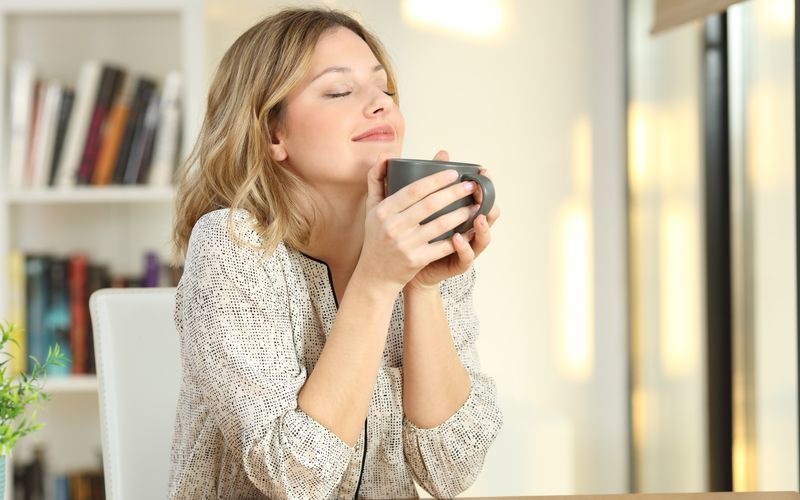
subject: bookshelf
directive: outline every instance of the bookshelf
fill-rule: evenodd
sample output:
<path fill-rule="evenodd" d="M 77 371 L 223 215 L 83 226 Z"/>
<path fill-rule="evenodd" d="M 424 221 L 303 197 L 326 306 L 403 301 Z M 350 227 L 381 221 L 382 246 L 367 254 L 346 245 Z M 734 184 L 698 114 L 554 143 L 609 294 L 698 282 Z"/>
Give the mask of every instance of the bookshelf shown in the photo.
<path fill-rule="evenodd" d="M 65 85 L 75 88 L 82 63 L 91 58 L 125 67 L 128 79 L 143 75 L 153 76 L 160 88 L 170 70 L 180 71 L 181 159 L 186 157 L 198 132 L 203 115 L 206 90 L 205 61 L 205 0 L 3 0 L 0 4 L 0 118 L 0 290 L 0 320 L 10 317 L 10 303 L 8 261 L 12 249 L 65 256 L 76 251 L 85 251 L 93 261 L 104 263 L 116 274 L 133 275 L 143 272 L 145 251 L 155 251 L 163 262 L 168 259 L 174 188 L 143 185 L 125 185 L 30 188 L 9 188 L 10 104 L 11 63 L 18 59 L 29 59 L 35 64 L 38 79 L 58 79 Z M 43 429 L 17 442 L 11 461 L 24 463 L 30 459 L 37 444 L 46 446 L 48 476 L 101 467 L 99 415 L 96 376 L 74 375 L 65 377 L 47 377 L 46 388 L 53 396 L 39 412 L 38 420 L 47 424 Z M 7 488 L 6 498 L 12 498 L 12 488 Z"/>

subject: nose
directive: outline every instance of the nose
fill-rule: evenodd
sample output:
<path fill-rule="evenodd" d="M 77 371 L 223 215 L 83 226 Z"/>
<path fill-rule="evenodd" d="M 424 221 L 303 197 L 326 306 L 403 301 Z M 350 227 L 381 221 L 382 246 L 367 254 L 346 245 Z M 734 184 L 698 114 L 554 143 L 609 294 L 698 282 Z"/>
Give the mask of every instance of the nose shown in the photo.
<path fill-rule="evenodd" d="M 369 103 L 365 108 L 365 116 L 370 117 L 388 112 L 394 104 L 393 99 L 381 90 L 375 90 L 371 96 Z"/>

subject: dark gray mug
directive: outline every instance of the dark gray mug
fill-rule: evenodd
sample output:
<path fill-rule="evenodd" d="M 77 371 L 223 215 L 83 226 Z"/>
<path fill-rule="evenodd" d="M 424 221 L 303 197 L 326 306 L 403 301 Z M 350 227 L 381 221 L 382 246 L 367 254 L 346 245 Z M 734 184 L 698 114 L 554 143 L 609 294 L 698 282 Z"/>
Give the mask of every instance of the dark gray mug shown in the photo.
<path fill-rule="evenodd" d="M 495 191 L 492 181 L 479 173 L 481 165 L 448 161 L 394 158 L 388 160 L 386 181 L 387 185 L 386 196 L 390 196 L 411 183 L 435 173 L 451 169 L 459 172 L 459 177 L 453 184 L 468 181 L 474 181 L 480 188 L 483 195 L 479 210 L 466 221 L 452 230 L 445 232 L 430 242 L 447 239 L 457 232 L 464 233 L 473 227 L 474 220 L 479 214 L 488 215 L 494 203 L 495 197 Z M 476 203 L 471 193 L 433 214 L 420 223 L 424 224 L 461 207 L 467 207 Z"/>

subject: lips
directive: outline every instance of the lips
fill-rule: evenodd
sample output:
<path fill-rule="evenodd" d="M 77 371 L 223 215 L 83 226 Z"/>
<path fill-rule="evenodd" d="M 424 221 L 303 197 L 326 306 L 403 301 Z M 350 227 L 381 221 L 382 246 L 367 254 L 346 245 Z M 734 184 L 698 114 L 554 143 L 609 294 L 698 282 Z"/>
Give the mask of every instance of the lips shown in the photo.
<path fill-rule="evenodd" d="M 385 125 L 370 129 L 360 134 L 352 139 L 354 141 L 390 141 L 394 140 L 395 136 L 394 130 L 390 127 Z"/>

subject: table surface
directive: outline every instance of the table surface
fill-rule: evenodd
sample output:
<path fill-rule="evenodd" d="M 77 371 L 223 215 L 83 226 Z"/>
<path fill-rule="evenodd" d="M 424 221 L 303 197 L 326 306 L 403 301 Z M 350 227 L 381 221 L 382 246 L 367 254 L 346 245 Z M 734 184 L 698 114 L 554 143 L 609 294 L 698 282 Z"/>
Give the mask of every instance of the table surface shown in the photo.
<path fill-rule="evenodd" d="M 800 500 L 800 494 L 795 492 L 715 492 L 713 493 L 676 493 L 660 494 L 656 493 L 636 494 L 579 495 L 561 496 L 527 496 L 505 497 L 473 497 L 472 500 L 490 500 L 511 499 L 534 500 Z"/>

